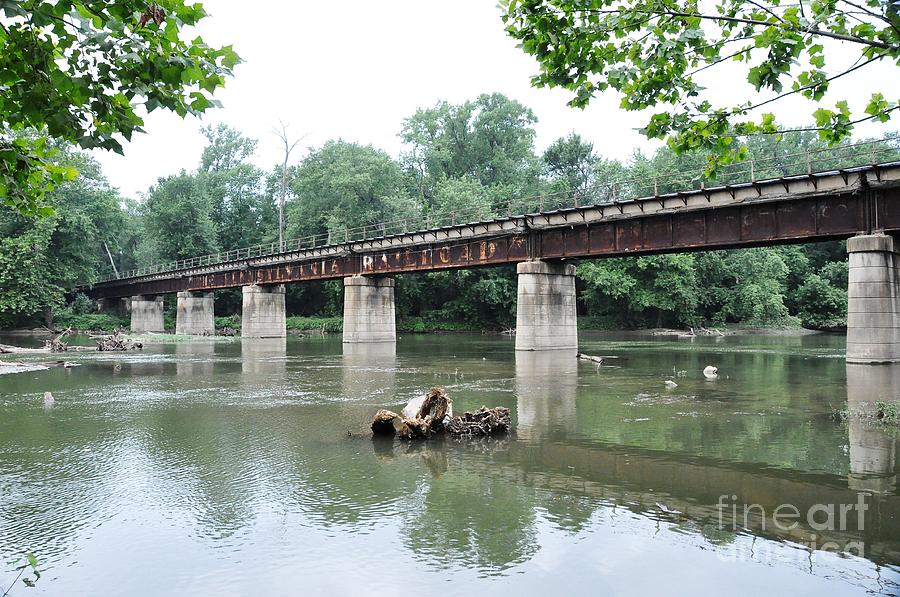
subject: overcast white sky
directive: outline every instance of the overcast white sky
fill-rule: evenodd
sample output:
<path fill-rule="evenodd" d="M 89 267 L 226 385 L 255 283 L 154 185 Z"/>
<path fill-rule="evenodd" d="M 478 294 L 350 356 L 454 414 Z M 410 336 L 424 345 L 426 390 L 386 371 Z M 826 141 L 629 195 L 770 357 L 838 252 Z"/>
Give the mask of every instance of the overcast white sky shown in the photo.
<path fill-rule="evenodd" d="M 393 0 L 389 2 L 345 0 L 340 3 L 278 0 L 247 2 L 204 0 L 209 16 L 200 31 L 206 41 L 214 45 L 233 44 L 244 61 L 218 96 L 225 107 L 208 112 L 202 121 L 157 111 L 146 118 L 146 134 L 136 135 L 122 156 L 106 152 L 96 152 L 111 183 L 130 196 L 137 196 L 162 176 L 196 168 L 204 143 L 199 127 L 224 122 L 259 140 L 256 162 L 265 169 L 280 161 L 279 140 L 270 132 L 281 118 L 295 134 L 310 133 L 302 145 L 317 147 L 329 139 L 338 138 L 373 145 L 397 157 L 402 147 L 398 136 L 403 120 L 420 107 L 430 106 L 443 99 L 457 104 L 485 92 L 501 92 L 532 108 L 538 118 L 536 145 L 541 151 L 555 139 L 574 130 L 594 142 L 596 152 L 605 157 L 627 159 L 637 147 L 646 150 L 655 147 L 635 131 L 647 117 L 618 110 L 618 98 L 613 94 L 597 97 L 586 111 L 566 107 L 571 94 L 563 90 L 533 89 L 529 83 L 538 66 L 505 33 L 495 0 Z M 898 91 L 896 68 L 875 66 L 859 71 L 862 75 L 833 87 L 827 104 L 843 98 L 859 109 L 878 84 L 884 92 Z M 737 67 L 731 77 L 710 68 L 713 99 L 731 103 L 743 88 Z M 777 115 L 780 122 L 797 124 L 809 121 L 810 104 L 801 99 L 779 107 Z M 835 44 L 837 52 L 846 52 L 848 66 L 858 55 L 858 49 Z M 871 126 L 858 128 L 857 135 L 880 135 L 884 129 Z M 897 129 L 896 118 L 889 128 Z"/>

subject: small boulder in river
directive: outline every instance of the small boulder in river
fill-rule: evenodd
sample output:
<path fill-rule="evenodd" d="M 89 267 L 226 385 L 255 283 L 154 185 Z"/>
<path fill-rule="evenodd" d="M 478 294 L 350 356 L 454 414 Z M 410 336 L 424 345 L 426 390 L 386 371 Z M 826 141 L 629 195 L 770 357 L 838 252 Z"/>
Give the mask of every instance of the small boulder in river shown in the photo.
<path fill-rule="evenodd" d="M 716 379 L 718 376 L 718 371 L 717 367 L 711 366 L 707 366 L 703 371 L 703 375 L 708 379 Z"/>
<path fill-rule="evenodd" d="M 43 406 L 45 409 L 49 409 L 53 407 L 55 403 L 55 400 L 51 392 L 45 392 L 43 398 Z"/>
<path fill-rule="evenodd" d="M 665 380 L 664 383 L 665 387 L 670 390 L 674 389 L 678 387 L 678 384 L 672 380 Z"/>

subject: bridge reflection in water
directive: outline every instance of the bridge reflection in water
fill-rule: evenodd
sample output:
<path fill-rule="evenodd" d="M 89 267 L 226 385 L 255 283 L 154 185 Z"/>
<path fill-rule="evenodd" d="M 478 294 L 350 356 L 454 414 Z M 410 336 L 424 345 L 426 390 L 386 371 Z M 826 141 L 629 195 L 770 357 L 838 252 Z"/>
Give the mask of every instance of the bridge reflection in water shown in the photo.
<path fill-rule="evenodd" d="M 376 343 L 344 343 L 342 347 L 342 392 L 346 401 L 353 401 L 362 398 L 381 404 L 394 399 L 397 359 L 395 342 L 378 342 Z"/>
<path fill-rule="evenodd" d="M 885 432 L 873 427 L 873 422 L 859 416 L 850 416 L 849 421 L 850 465 L 849 486 L 853 490 L 890 494 L 895 491 L 897 479 L 896 462 L 897 441 Z M 848 412 L 860 414 L 874 414 L 877 401 L 896 401 L 900 396 L 900 364 L 884 365 L 876 367 L 847 363 L 847 390 Z"/>
<path fill-rule="evenodd" d="M 207 342 L 196 341 L 192 342 L 177 343 L 175 346 L 176 364 L 176 373 L 178 377 L 184 377 L 188 378 L 198 376 L 203 376 L 212 374 L 214 366 L 214 359 L 216 346 L 214 342 Z"/>
<path fill-rule="evenodd" d="M 241 367 L 243 376 L 271 378 L 273 376 L 283 377 L 286 372 L 287 357 L 286 338 L 241 338 Z M 253 379 L 247 379 L 248 383 L 255 383 Z"/>
<path fill-rule="evenodd" d="M 577 429 L 576 403 L 578 379 L 578 362 L 569 351 L 517 351 L 515 357 L 515 380 L 517 424 L 516 428 L 517 438 L 536 441 L 558 435 L 563 431 L 567 437 Z"/>

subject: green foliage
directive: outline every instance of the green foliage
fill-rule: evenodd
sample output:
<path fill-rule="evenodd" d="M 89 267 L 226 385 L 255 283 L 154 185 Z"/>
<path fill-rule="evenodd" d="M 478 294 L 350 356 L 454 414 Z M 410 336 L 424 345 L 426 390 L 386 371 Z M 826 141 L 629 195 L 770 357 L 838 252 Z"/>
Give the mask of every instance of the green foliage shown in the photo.
<path fill-rule="evenodd" d="M 230 328 L 236 330 L 241 328 L 241 316 L 236 314 L 232 315 L 215 317 L 214 325 L 216 329 Z"/>
<path fill-rule="evenodd" d="M 483 328 L 477 324 L 446 320 L 418 317 L 397 320 L 397 333 L 424 333 L 447 332 L 466 332 L 479 331 Z M 291 316 L 286 319 L 286 326 L 287 330 L 321 332 L 337 334 L 343 331 L 343 317 L 325 317 Z M 217 320 L 229 318 L 217 318 L 216 328 L 220 327 Z M 234 328 L 240 326 L 228 325 Z"/>
<path fill-rule="evenodd" d="M 26 587 L 33 588 L 41 577 L 41 573 L 39 569 L 37 557 L 32 553 L 28 551 L 23 557 L 21 562 L 17 562 L 15 569 L 18 574 L 9 586 L 5 590 L 2 597 L 6 597 L 20 580 Z M 34 577 L 26 576 L 26 574 L 30 574 Z"/>
<path fill-rule="evenodd" d="M 206 195 L 210 208 L 210 216 L 216 232 L 217 246 L 224 248 L 246 247 L 275 240 L 277 232 L 277 217 L 273 197 L 265 194 L 265 173 L 259 168 L 247 162 L 254 154 L 257 142 L 244 136 L 238 131 L 221 123 L 217 128 L 206 127 L 202 130 L 209 143 L 204 150 L 196 177 L 198 182 L 197 193 Z"/>
<path fill-rule="evenodd" d="M 286 327 L 288 330 L 303 331 L 322 331 L 328 333 L 338 333 L 342 332 L 343 321 L 342 317 L 313 317 L 293 316 L 286 319 Z"/>
<path fill-rule="evenodd" d="M 320 149 L 311 153 L 296 170 L 290 183 L 295 197 L 287 206 L 287 238 L 296 238 L 316 234 L 326 234 L 337 242 L 344 239 L 345 229 L 368 225 L 375 225 L 415 214 L 415 202 L 401 196 L 403 178 L 399 165 L 385 153 L 372 147 L 341 141 L 329 141 Z"/>
<path fill-rule="evenodd" d="M 843 10 L 836 2 L 813 2 L 806 5 L 732 0 L 681 4 L 643 0 L 606 0 L 600 3 L 571 0 L 503 0 L 506 31 L 519 42 L 523 51 L 537 59 L 541 71 L 531 80 L 535 86 L 563 87 L 575 93 L 569 105 L 585 107 L 594 95 L 611 88 L 621 95 L 621 109 L 637 111 L 654 109 L 641 132 L 651 139 L 665 139 L 676 152 L 699 150 L 710 157 L 709 169 L 746 157 L 747 147 L 736 138 L 740 135 L 777 133 L 773 114 L 760 110 L 794 93 L 816 102 L 822 101 L 833 79 L 852 75 L 858 69 L 878 61 L 900 65 L 900 32 L 893 3 L 872 0 L 859 7 L 850 2 Z M 848 137 L 856 123 L 867 119 L 885 123 L 900 107 L 891 87 L 875 90 L 862 115 L 852 113 L 846 101 L 838 100 L 833 109 L 821 105 L 811 114 L 816 124 L 810 128 L 832 145 Z M 745 78 L 755 91 L 772 94 L 757 103 L 735 99 L 731 105 L 714 105 L 705 91 L 705 77 L 714 78 L 729 62 L 745 73 Z M 841 39 L 846 44 L 823 46 L 825 39 Z M 826 70 L 826 61 L 839 62 L 840 68 Z"/>
<path fill-rule="evenodd" d="M 77 292 L 68 306 L 72 313 L 77 315 L 81 315 L 94 313 L 97 309 L 96 303 L 83 293 Z"/>
<path fill-rule="evenodd" d="M 456 213 L 458 223 L 535 207 L 527 192 L 539 194 L 547 210 L 590 187 L 590 200 L 601 201 L 697 187 L 704 182 L 705 155 L 699 151 L 677 153 L 665 147 L 648 156 L 638 152 L 627 162 L 600 159 L 576 133 L 555 141 L 539 159 L 533 150 L 533 117 L 527 108 L 496 94 L 459 105 L 443 104 L 416 113 L 403 126 L 408 148 L 401 163 L 373 147 L 331 140 L 288 172 L 292 190 L 288 205 L 288 238 L 312 234 L 329 235 L 332 241 L 344 240 L 344 228 L 363 225 L 387 233 L 379 224 L 400 218 L 435 223 L 438 213 Z M 93 314 L 93 305 L 76 296 L 70 311 L 59 311 L 66 290 L 112 271 L 106 246 L 120 272 L 138 264 L 193 257 L 272 240 L 278 237 L 272 189 L 280 182 L 281 166 L 265 173 L 249 163 L 257 143 L 226 125 L 203 129 L 209 141 L 196 171 L 160 179 L 140 203 L 122 199 L 108 184 L 94 161 L 61 145 L 55 159 L 63 167 L 76 167 L 82 174 L 47 194 L 47 201 L 60 207 L 53 216 L 32 221 L 8 209 L 0 210 L 0 327 L 48 320 L 56 310 L 57 322 Z M 590 328 L 721 325 L 838 327 L 846 318 L 847 255 L 842 242 L 811 245 L 585 260 L 578 264 L 577 284 L 580 326 Z M 471 329 L 501 330 L 515 325 L 516 283 L 514 268 L 502 267 L 398 275 L 395 292 L 398 330 L 412 332 Z M 339 331 L 343 303 L 343 284 L 335 280 L 289 285 L 286 300 L 292 329 Z M 827 146 L 812 133 L 787 133 L 780 137 L 749 137 L 745 155 L 755 161 L 757 178 L 785 174 L 795 153 Z M 217 313 L 240 313 L 240 290 L 216 291 Z M 816 168 L 835 168 L 843 160 L 837 151 L 818 154 Z M 239 327 L 239 315 L 217 319 L 217 326 Z M 175 301 L 167 301 L 166 326 L 174 326 Z"/>
<path fill-rule="evenodd" d="M 159 4 L 137 4 L 129 0 L 90 2 L 37 0 L 29 3 L 9 1 L 0 2 L 3 20 L 0 24 L 0 130 L 4 131 L 0 137 L 0 202 L 26 215 L 50 215 L 42 201 L 47 192 L 63 181 L 74 179 L 73 170 L 57 166 L 43 139 L 23 140 L 18 133 L 29 129 L 85 148 L 104 148 L 122 153 L 120 138 L 131 139 L 133 132 L 140 132 L 143 121 L 137 112 L 138 106 L 150 111 L 160 107 L 181 115 L 200 114 L 216 103 L 211 94 L 223 84 L 239 59 L 231 47 L 212 48 L 199 37 L 187 42 L 183 37 L 183 28 L 195 26 L 207 15 L 201 4 L 172 0 Z"/>
<path fill-rule="evenodd" d="M 900 403 L 894 402 L 877 401 L 875 405 L 876 407 L 876 418 L 880 420 L 881 423 L 893 426 L 900 426 Z"/>
<path fill-rule="evenodd" d="M 454 105 L 444 101 L 432 108 L 420 109 L 404 122 L 401 137 L 409 148 L 403 157 L 404 168 L 413 181 L 413 189 L 427 211 L 448 211 L 457 208 L 441 204 L 436 197 L 439 186 L 445 179 L 473 179 L 488 188 L 499 185 L 509 191 L 502 203 L 512 198 L 522 196 L 536 183 L 540 167 L 533 150 L 535 116 L 529 108 L 500 94 L 481 95 L 476 100 Z"/>
<path fill-rule="evenodd" d="M 578 278 L 585 284 L 580 296 L 590 312 L 600 314 L 617 311 L 624 325 L 632 326 L 695 325 L 698 319 L 698 299 L 699 287 L 695 272 L 694 256 L 690 254 L 676 254 L 602 260 L 580 264 L 578 270 Z"/>
<path fill-rule="evenodd" d="M 34 315 L 46 313 L 63 303 L 63 290 L 59 285 L 51 283 L 53 266 L 48 250 L 55 222 L 47 220 L 39 222 L 12 235 L 0 235 L 0 327 L 11 327 Z"/>
<path fill-rule="evenodd" d="M 123 317 L 106 313 L 78 313 L 74 307 L 57 310 L 53 314 L 53 324 L 58 329 L 68 329 L 83 331 L 98 331 L 111 332 L 117 329 L 122 330 L 128 330 L 131 322 Z"/>
<path fill-rule="evenodd" d="M 160 178 L 156 186 L 152 187 L 147 197 L 141 207 L 144 231 L 143 240 L 148 245 L 148 253 L 157 261 L 171 261 L 213 253 L 218 249 L 218 245 L 208 197 L 204 192 L 197 177 L 183 172 L 178 175 Z"/>
<path fill-rule="evenodd" d="M 817 273 L 812 273 L 807 276 L 796 291 L 798 314 L 804 326 L 816 329 L 826 329 L 846 326 L 847 302 L 847 286 L 848 268 L 846 262 L 830 262 Z"/>
<path fill-rule="evenodd" d="M 416 317 L 401 320 L 397 322 L 397 333 L 442 333 L 465 332 L 475 332 L 480 331 L 485 328 L 474 323 L 444 320 L 440 320 L 429 318 Z"/>
<path fill-rule="evenodd" d="M 788 310 L 784 302 L 786 287 L 785 282 L 789 269 L 781 255 L 777 251 L 762 249 L 748 249 L 728 252 L 724 261 L 735 290 L 727 295 L 722 311 L 723 319 L 754 326 L 790 323 Z"/>
<path fill-rule="evenodd" d="M 572 133 L 568 136 L 557 140 L 546 149 L 543 155 L 543 160 L 546 166 L 546 173 L 550 178 L 563 183 L 560 190 L 567 191 L 576 191 L 584 193 L 593 185 L 599 159 L 594 155 L 592 144 L 583 140 L 579 134 Z"/>

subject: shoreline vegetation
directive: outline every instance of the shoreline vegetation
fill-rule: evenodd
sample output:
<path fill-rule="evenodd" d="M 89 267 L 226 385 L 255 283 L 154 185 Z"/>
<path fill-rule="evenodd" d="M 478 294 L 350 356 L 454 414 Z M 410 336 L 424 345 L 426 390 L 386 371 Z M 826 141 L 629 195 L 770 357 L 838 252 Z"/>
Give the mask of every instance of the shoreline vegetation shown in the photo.
<path fill-rule="evenodd" d="M 642 327 L 631 328 L 611 326 L 604 319 L 586 316 L 579 318 L 578 330 L 584 332 L 606 332 L 646 334 L 663 337 L 684 337 L 750 335 L 792 336 L 825 333 L 844 334 L 845 328 L 811 329 L 796 325 L 751 325 L 733 324 L 709 326 L 699 326 L 694 328 Z M 87 314 L 55 318 L 51 327 L 0 329 L 0 333 L 7 335 L 40 336 L 53 334 L 67 328 L 72 330 L 72 334 L 83 335 L 128 330 L 130 324 L 127 318 L 109 314 Z M 397 334 L 470 333 L 514 335 L 514 328 L 504 329 L 472 323 L 417 317 L 398 320 L 396 326 Z M 339 316 L 289 316 L 286 320 L 287 334 L 292 335 L 321 335 L 338 334 L 342 332 L 343 318 Z M 215 317 L 216 337 L 224 337 L 230 335 L 222 331 L 240 331 L 241 319 L 239 315 Z M 148 335 L 159 342 L 172 341 L 187 338 L 204 338 L 200 336 L 178 336 L 174 334 L 174 321 L 166 317 L 166 332 Z"/>

